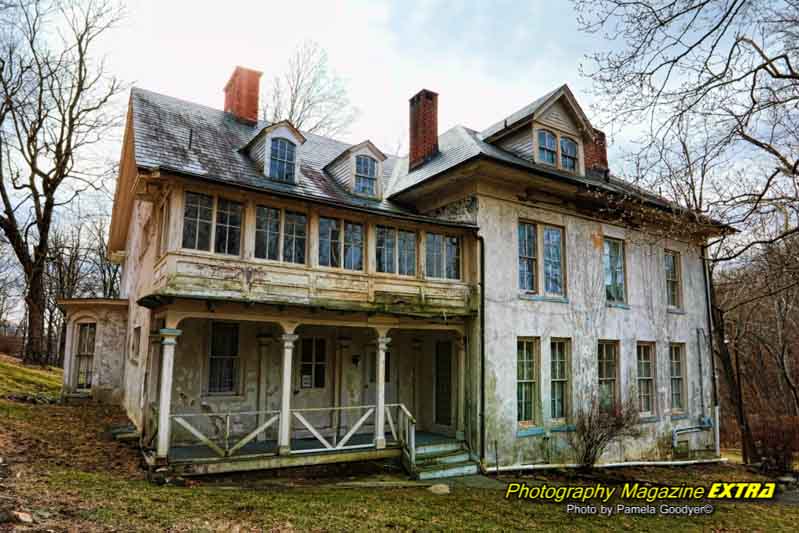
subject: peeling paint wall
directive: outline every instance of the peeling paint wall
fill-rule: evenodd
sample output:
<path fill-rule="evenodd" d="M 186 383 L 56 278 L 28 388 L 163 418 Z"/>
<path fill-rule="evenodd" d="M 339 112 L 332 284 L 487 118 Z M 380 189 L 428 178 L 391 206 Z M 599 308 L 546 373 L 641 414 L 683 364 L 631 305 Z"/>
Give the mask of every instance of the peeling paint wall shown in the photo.
<path fill-rule="evenodd" d="M 488 464 L 494 464 L 496 455 L 501 465 L 566 462 L 569 452 L 564 431 L 545 433 L 556 425 L 550 419 L 550 338 L 570 338 L 572 359 L 570 381 L 572 406 L 585 405 L 598 388 L 597 340 L 619 341 L 619 389 L 623 399 L 636 392 L 636 343 L 640 341 L 656 342 L 656 373 L 657 419 L 642 426 L 646 435 L 634 442 L 613 443 L 602 461 L 662 457 L 664 436 L 670 437 L 672 428 L 697 425 L 700 415 L 710 415 L 711 377 L 708 346 L 704 337 L 697 338 L 697 327 L 707 333 L 705 293 L 699 247 L 649 236 L 643 233 L 516 201 L 514 197 L 495 192 L 478 197 L 480 233 L 486 241 L 486 450 Z M 521 294 L 518 288 L 518 224 L 520 220 L 556 225 L 564 228 L 567 302 L 546 301 Z M 534 337 L 540 339 L 540 391 L 542 436 L 517 436 L 517 337 Z M 608 307 L 605 302 L 602 257 L 602 242 L 605 235 L 625 240 L 628 308 Z M 686 416 L 672 420 L 670 410 L 669 343 L 684 343 L 688 400 Z M 666 311 L 663 247 L 682 253 L 683 313 Z M 689 440 L 692 448 L 706 448 L 712 443 L 712 432 L 706 431 L 683 436 L 680 440 Z M 472 380 L 479 380 L 479 373 L 471 372 Z M 701 356 L 703 373 L 698 372 Z"/>

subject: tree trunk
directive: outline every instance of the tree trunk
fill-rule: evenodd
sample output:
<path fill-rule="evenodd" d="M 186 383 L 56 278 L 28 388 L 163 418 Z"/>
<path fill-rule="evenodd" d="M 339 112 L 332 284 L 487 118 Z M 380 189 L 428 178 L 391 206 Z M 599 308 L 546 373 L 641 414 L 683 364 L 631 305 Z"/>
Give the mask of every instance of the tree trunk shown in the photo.
<path fill-rule="evenodd" d="M 27 340 L 24 358 L 24 362 L 28 364 L 36 364 L 45 365 L 46 352 L 44 349 L 44 329 L 46 301 L 44 289 L 43 277 L 40 269 L 34 269 L 32 274 L 28 277 L 28 288 L 25 300 L 27 305 Z"/>

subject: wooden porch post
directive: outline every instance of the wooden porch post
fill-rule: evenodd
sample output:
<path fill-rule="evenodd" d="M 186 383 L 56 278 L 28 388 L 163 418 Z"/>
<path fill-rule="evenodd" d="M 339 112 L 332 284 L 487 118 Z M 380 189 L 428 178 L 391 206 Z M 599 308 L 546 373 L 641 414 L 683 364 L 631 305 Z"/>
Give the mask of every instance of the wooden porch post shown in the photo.
<path fill-rule="evenodd" d="M 163 344 L 161 367 L 161 379 L 160 386 L 158 431 L 157 448 L 157 457 L 165 459 L 168 455 L 170 443 L 171 429 L 170 419 L 171 409 L 171 400 L 174 360 L 175 347 L 177 343 L 177 337 L 181 335 L 181 330 L 168 328 L 160 329 Z"/>
<path fill-rule="evenodd" d="M 458 398 L 456 438 L 462 441 L 465 437 L 465 363 L 466 359 L 465 346 L 465 341 L 463 337 L 458 336 L 454 344 L 457 351 L 458 363 Z"/>
<path fill-rule="evenodd" d="M 376 403 L 375 426 L 375 446 L 378 450 L 386 447 L 385 436 L 385 354 L 391 339 L 385 336 L 385 332 L 380 332 L 378 339 L 378 346 L 376 366 Z"/>
<path fill-rule="evenodd" d="M 278 455 L 288 455 L 290 452 L 290 438 L 291 418 L 290 407 L 292 391 L 292 360 L 294 345 L 295 341 L 298 339 L 298 335 L 291 333 L 285 333 L 282 338 L 284 344 L 282 373 L 281 394 L 280 422 L 279 427 L 278 450 Z"/>

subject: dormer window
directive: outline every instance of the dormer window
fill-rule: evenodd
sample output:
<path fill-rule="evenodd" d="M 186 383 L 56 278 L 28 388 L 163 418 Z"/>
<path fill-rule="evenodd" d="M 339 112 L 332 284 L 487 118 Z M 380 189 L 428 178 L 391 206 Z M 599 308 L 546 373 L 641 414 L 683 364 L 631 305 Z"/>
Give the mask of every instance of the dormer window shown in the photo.
<path fill-rule="evenodd" d="M 270 177 L 279 181 L 290 182 L 294 182 L 295 162 L 295 156 L 296 148 L 294 143 L 284 138 L 274 138 L 271 140 L 270 163 Z"/>
<path fill-rule="evenodd" d="M 577 168 L 578 155 L 577 154 L 578 147 L 576 142 L 570 138 L 566 137 L 561 137 L 560 143 L 561 153 L 561 167 L 566 170 L 573 172 L 576 172 Z"/>
<path fill-rule="evenodd" d="M 555 134 L 550 131 L 542 129 L 538 131 L 539 159 L 542 162 L 554 166 L 556 165 L 557 157 L 557 139 Z"/>
<path fill-rule="evenodd" d="M 376 196 L 376 183 L 377 161 L 369 156 L 359 155 L 356 158 L 355 187 L 355 192 L 359 194 L 363 194 L 371 196 Z"/>

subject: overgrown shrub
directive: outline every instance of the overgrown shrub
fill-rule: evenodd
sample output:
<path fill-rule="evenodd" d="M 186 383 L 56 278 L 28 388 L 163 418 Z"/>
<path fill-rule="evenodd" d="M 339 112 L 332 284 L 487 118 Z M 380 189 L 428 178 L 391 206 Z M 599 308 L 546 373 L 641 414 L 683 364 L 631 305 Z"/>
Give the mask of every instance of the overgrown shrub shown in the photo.
<path fill-rule="evenodd" d="M 589 405 L 576 413 L 575 418 L 575 431 L 569 434 L 569 443 L 575 453 L 576 459 L 581 468 L 587 470 L 593 468 L 610 443 L 615 440 L 626 437 L 636 438 L 640 436 L 638 409 L 632 396 L 622 404 L 611 409 L 603 408 L 600 403 L 599 398 L 595 395 Z"/>
<path fill-rule="evenodd" d="M 760 426 L 755 433 L 756 443 L 762 471 L 769 474 L 776 475 L 792 472 L 793 468 L 794 458 L 799 451 L 797 444 L 799 440 L 799 430 L 794 426 L 782 424 L 778 418 Z"/>

